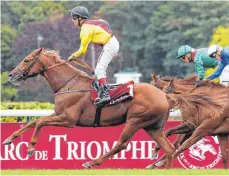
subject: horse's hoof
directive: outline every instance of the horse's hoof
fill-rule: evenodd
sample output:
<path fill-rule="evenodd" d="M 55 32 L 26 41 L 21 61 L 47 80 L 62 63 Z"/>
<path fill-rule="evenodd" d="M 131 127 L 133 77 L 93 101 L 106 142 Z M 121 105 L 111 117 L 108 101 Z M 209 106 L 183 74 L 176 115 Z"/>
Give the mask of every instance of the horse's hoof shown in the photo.
<path fill-rule="evenodd" d="M 35 150 L 36 149 L 31 149 L 33 150 L 28 150 L 27 154 L 28 156 L 29 157 L 30 157 L 34 154 Z"/>
<path fill-rule="evenodd" d="M 157 159 L 158 158 L 158 154 L 157 153 L 153 153 L 151 157 L 151 160 Z"/>
<path fill-rule="evenodd" d="M 1 144 L 6 145 L 8 145 L 12 143 L 12 140 L 8 138 Z"/>
<path fill-rule="evenodd" d="M 87 163 L 82 164 L 83 167 L 87 169 L 91 169 L 92 167 L 89 162 L 85 162 Z"/>
<path fill-rule="evenodd" d="M 153 164 L 151 164 L 147 166 L 146 169 L 154 169 L 155 167 L 155 165 Z"/>
<path fill-rule="evenodd" d="M 154 165 L 158 167 L 163 167 L 165 165 L 166 161 L 167 160 L 162 160 L 158 162 Z"/>

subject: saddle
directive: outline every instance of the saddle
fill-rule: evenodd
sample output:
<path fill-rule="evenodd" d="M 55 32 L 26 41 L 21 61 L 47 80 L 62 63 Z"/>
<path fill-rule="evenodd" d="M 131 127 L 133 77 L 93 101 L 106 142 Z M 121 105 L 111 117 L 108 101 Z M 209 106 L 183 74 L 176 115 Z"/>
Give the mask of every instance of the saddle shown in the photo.
<path fill-rule="evenodd" d="M 111 100 L 102 106 L 109 106 L 117 104 L 125 100 L 128 100 L 132 98 L 133 96 L 133 87 L 134 81 L 129 81 L 129 82 L 122 84 L 109 84 L 107 85 L 109 96 L 110 94 Z M 97 80 L 93 81 L 91 86 L 94 89 L 90 90 L 91 96 L 91 100 L 94 102 L 98 95 L 97 93 L 99 88 L 99 84 Z"/>
<path fill-rule="evenodd" d="M 133 95 L 133 87 L 134 81 L 129 81 L 129 82 L 122 84 L 109 84 L 107 85 L 109 96 L 110 94 L 111 99 L 110 101 L 105 103 L 106 104 L 98 105 L 97 107 L 93 127 L 96 127 L 100 126 L 100 118 L 103 106 L 111 106 L 119 103 L 124 101 L 132 99 Z M 97 80 L 94 80 L 91 85 L 93 89 L 90 90 L 91 98 L 92 101 L 94 102 L 98 95 L 99 84 Z"/>

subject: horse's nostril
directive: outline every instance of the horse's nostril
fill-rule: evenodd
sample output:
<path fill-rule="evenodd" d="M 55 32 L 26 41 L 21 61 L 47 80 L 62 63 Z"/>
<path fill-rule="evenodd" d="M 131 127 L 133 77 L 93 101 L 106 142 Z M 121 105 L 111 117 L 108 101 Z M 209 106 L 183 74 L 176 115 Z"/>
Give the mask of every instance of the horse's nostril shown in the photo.
<path fill-rule="evenodd" d="M 12 77 L 14 75 L 11 73 L 7 76 Z"/>

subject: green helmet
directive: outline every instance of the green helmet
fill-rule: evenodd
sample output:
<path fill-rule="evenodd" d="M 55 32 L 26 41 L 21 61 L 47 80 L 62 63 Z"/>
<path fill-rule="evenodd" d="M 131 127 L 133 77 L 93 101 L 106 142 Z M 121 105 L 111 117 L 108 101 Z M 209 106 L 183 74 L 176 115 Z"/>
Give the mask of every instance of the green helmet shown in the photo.
<path fill-rule="evenodd" d="M 189 53 L 191 53 L 192 48 L 188 45 L 184 45 L 182 46 L 178 49 L 178 53 L 176 57 L 177 59 Z"/>

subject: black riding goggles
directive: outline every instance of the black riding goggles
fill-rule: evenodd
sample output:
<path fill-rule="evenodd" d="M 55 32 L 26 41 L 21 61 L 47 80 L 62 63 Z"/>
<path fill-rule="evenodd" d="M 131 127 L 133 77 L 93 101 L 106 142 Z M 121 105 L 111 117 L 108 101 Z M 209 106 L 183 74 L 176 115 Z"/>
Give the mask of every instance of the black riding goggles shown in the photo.
<path fill-rule="evenodd" d="M 76 20 L 80 17 L 78 16 L 74 16 L 72 17 L 74 21 L 75 20 Z"/>
<path fill-rule="evenodd" d="M 216 51 L 214 54 L 213 52 L 210 56 L 210 57 L 215 58 L 216 56 Z"/>
<path fill-rule="evenodd" d="M 185 56 L 181 56 L 180 58 L 181 60 L 185 60 Z"/>

